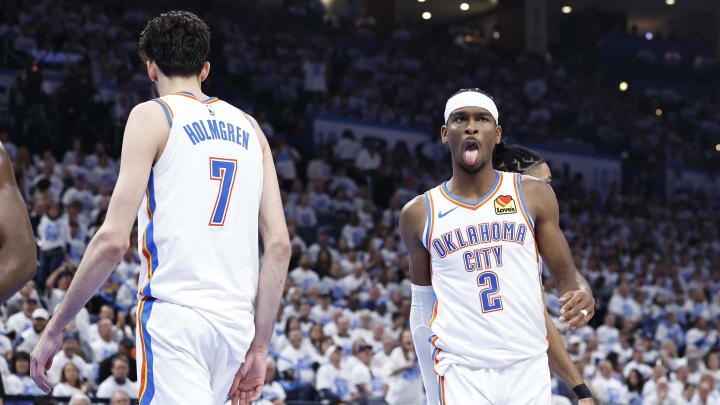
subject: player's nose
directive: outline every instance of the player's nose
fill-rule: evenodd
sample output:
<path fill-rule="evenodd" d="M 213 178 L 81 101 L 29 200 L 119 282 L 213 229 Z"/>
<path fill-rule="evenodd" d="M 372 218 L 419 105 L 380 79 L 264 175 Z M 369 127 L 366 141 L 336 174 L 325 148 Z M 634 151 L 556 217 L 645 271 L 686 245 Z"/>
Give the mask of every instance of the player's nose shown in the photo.
<path fill-rule="evenodd" d="M 472 135 L 478 134 L 479 132 L 480 122 L 476 120 L 472 119 L 470 119 L 469 121 L 468 119 L 468 124 L 465 129 L 465 134 Z"/>

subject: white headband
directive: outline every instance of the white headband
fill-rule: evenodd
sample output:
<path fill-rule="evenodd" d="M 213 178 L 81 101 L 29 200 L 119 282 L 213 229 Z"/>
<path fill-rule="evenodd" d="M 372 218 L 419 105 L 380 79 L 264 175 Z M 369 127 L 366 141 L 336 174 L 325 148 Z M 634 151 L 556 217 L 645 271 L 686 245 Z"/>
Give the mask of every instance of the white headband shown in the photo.
<path fill-rule="evenodd" d="M 497 123 L 499 123 L 499 114 L 496 106 L 492 99 L 481 93 L 474 91 L 465 91 L 451 97 L 447 102 L 444 114 L 446 124 L 452 112 L 460 108 L 471 106 L 484 108 L 492 115 Z"/>

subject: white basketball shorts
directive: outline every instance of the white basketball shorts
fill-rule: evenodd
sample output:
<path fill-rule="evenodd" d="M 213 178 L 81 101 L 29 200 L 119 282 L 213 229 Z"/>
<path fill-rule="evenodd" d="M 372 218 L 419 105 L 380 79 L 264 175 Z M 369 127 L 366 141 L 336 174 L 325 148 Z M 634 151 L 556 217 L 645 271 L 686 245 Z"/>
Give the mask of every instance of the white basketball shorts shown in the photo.
<path fill-rule="evenodd" d="M 438 377 L 440 405 L 481 404 L 504 405 L 551 405 L 551 381 L 547 355 L 544 353 L 539 356 L 527 360 L 521 361 L 504 368 L 485 368 L 474 370 L 455 364 L 450 365 L 442 377 Z"/>
<path fill-rule="evenodd" d="M 138 400 L 140 405 L 213 404 L 224 404 L 234 377 L 244 359 L 233 355 L 233 351 L 214 326 L 196 311 L 190 308 L 151 298 L 143 298 L 138 306 L 138 324 L 136 335 L 137 370 L 140 389 Z"/>

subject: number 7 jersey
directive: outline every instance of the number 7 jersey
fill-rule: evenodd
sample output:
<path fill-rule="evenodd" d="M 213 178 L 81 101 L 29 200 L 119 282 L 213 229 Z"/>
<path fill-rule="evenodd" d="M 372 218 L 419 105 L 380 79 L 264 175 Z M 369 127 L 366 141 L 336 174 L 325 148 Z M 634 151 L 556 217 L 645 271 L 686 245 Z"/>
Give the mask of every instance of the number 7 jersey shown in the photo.
<path fill-rule="evenodd" d="M 259 259 L 258 217 L 263 184 L 262 151 L 253 123 L 241 110 L 216 98 L 199 101 L 190 92 L 180 92 L 153 100 L 162 106 L 170 126 L 170 133 L 164 150 L 152 168 L 145 195 L 138 214 L 138 234 L 142 265 L 138 289 L 142 309 L 143 300 L 156 299 L 193 308 L 219 328 L 225 328 L 243 336 L 242 341 L 252 338 L 254 331 L 252 312 L 257 291 Z"/>
<path fill-rule="evenodd" d="M 466 202 L 452 195 L 444 183 L 425 193 L 428 215 L 423 235 L 423 243 L 429 253 L 432 285 L 436 296 L 430 327 L 432 331 L 430 341 L 435 346 L 433 357 L 436 373 L 442 376 L 449 365 L 458 364 L 472 369 L 485 368 L 500 368 L 545 353 L 548 346 L 540 279 L 541 269 L 532 220 L 524 206 L 519 174 L 496 171 L 495 183 L 487 194 L 477 202 Z"/>

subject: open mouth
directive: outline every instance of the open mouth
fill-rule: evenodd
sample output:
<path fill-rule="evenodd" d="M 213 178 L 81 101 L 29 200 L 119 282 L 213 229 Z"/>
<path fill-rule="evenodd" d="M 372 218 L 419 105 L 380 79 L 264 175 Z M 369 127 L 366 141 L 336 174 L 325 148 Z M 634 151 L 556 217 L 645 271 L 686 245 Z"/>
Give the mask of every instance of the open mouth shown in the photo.
<path fill-rule="evenodd" d="M 470 166 L 474 166 L 478 164 L 480 159 L 480 152 L 479 154 L 480 144 L 474 139 L 466 139 L 463 144 L 463 160 L 466 165 Z"/>

